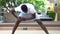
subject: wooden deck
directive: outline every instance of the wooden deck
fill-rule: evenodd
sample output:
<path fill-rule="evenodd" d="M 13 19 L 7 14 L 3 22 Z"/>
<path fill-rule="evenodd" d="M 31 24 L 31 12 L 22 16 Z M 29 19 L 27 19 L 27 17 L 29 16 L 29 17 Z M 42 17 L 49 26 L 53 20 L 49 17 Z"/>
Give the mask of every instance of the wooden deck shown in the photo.
<path fill-rule="evenodd" d="M 16 29 L 21 30 L 41 30 L 40 26 L 35 22 L 24 22 L 20 23 L 18 28 Z M 42 23 L 46 26 L 48 30 L 60 30 L 60 21 L 42 21 Z M 0 23 L 0 30 L 12 30 L 13 27 L 15 23 Z"/>
<path fill-rule="evenodd" d="M 42 30 L 16 30 L 15 34 L 47 34 Z M 12 30 L 0 30 L 0 34 L 11 34 L 12 32 Z M 58 30 L 49 30 L 49 34 L 60 34 L 60 31 Z"/>

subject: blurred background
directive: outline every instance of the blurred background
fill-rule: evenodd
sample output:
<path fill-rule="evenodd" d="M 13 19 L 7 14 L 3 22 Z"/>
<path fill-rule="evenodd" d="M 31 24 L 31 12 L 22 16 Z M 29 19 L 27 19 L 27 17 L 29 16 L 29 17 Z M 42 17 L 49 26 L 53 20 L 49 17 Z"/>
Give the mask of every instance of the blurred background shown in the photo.
<path fill-rule="evenodd" d="M 60 20 L 60 16 L 59 15 L 60 15 L 60 10 L 59 9 L 60 9 L 60 0 L 5 0 L 3 1 L 3 0 L 0 0 L 0 22 L 15 22 L 16 21 L 16 18 L 14 16 L 12 16 L 12 14 L 9 11 L 8 9 L 14 8 L 13 7 L 16 7 L 19 6 L 20 4 L 22 4 L 22 3 L 30 3 L 33 4 L 37 12 L 39 15 L 42 15 L 43 18 L 45 19 L 44 21 L 48 21 L 45 18 L 48 18 L 49 21 L 59 21 Z M 17 15 L 17 17 L 20 12 L 16 12 Z M 43 16 L 43 15 L 45 15 Z M 41 19 L 42 20 L 42 19 Z"/>
<path fill-rule="evenodd" d="M 17 19 L 11 14 L 9 10 L 11 10 L 13 8 L 18 6 L 23 3 L 29 3 L 33 4 L 37 12 L 40 17 L 40 18 L 43 23 L 47 28 L 49 31 L 51 30 L 55 33 L 57 34 L 58 33 L 58 29 L 60 33 L 60 0 L 0 0 L 0 30 L 12 30 L 13 27 Z M 37 23 L 32 20 L 27 20 L 29 21 L 23 21 L 20 25 L 19 23 L 19 27 L 16 29 L 21 30 L 40 30 L 41 32 L 41 29 Z M 19 12 L 14 13 L 18 16 L 20 12 Z M 53 31 L 56 30 L 57 32 Z"/>

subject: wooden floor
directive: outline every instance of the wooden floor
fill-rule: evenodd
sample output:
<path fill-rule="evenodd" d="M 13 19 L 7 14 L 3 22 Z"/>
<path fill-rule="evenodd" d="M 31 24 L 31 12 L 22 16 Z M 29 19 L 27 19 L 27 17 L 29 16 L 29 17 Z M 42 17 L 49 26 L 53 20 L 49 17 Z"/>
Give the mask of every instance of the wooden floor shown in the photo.
<path fill-rule="evenodd" d="M 42 30 L 16 30 L 15 34 L 47 34 Z M 11 34 L 12 32 L 12 30 L 0 30 L 0 34 Z M 49 34 L 60 34 L 60 31 L 58 30 L 49 30 Z"/>
<path fill-rule="evenodd" d="M 19 28 L 18 26 L 17 30 L 42 30 L 40 26 L 35 22 L 21 22 L 23 23 L 19 24 Z M 43 21 L 41 22 L 45 25 L 48 30 L 60 30 L 60 21 Z M 12 30 L 14 25 L 16 24 L 14 23 L 0 23 L 0 30 Z"/>
<path fill-rule="evenodd" d="M 56 27 L 60 27 L 60 21 L 42 21 L 42 23 L 46 26 Z M 27 27 L 32 26 L 30 27 L 35 26 L 39 27 L 38 23 L 36 22 L 22 22 L 18 25 L 21 26 L 25 26 Z M 0 23 L 0 27 L 7 26 L 5 27 L 10 26 L 14 26 L 16 24 L 14 23 Z"/>
<path fill-rule="evenodd" d="M 17 30 L 42 30 L 41 27 L 18 27 Z M 14 28 L 12 27 L 0 27 L 0 30 L 12 30 Z M 60 27 L 45 27 L 49 30 L 60 30 Z"/>

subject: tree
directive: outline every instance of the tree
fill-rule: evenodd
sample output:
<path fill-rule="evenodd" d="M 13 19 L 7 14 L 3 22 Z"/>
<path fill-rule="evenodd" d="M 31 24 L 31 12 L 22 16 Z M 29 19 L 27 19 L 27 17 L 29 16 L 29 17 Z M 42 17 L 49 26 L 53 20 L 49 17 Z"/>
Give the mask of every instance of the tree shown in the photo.
<path fill-rule="evenodd" d="M 17 0 L 16 6 L 17 4 L 17 6 L 21 4 L 22 3 L 29 3 L 33 4 L 37 11 L 40 10 L 44 10 L 45 9 L 45 5 L 49 4 L 44 0 Z"/>
<path fill-rule="evenodd" d="M 11 2 L 15 3 L 15 1 L 13 0 L 0 0 L 0 7 L 6 7 L 6 4 L 10 5 L 10 2 L 13 3 Z"/>
<path fill-rule="evenodd" d="M 6 7 L 6 3 L 10 6 L 8 7 L 12 7 L 12 5 L 8 3 L 11 2 L 12 3 L 13 1 L 15 7 L 16 6 L 17 6 L 21 4 L 22 3 L 29 3 L 33 4 L 35 8 L 37 11 L 40 10 L 44 10 L 45 9 L 45 5 L 49 4 L 44 0 L 0 0 L 0 7 Z"/>

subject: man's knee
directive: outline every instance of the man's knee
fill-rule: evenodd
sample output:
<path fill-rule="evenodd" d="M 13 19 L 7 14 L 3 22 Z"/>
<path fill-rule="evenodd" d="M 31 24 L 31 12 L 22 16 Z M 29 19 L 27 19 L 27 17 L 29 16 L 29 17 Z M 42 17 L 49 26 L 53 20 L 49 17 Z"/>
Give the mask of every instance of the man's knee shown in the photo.
<path fill-rule="evenodd" d="M 36 19 L 35 21 L 42 21 L 40 19 Z"/>
<path fill-rule="evenodd" d="M 19 16 L 17 20 L 19 21 L 22 21 L 22 18 L 20 17 Z"/>
<path fill-rule="evenodd" d="M 40 19 L 36 19 L 35 21 L 40 24 L 42 23 Z"/>

